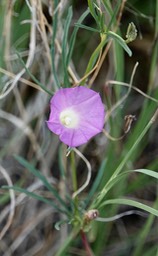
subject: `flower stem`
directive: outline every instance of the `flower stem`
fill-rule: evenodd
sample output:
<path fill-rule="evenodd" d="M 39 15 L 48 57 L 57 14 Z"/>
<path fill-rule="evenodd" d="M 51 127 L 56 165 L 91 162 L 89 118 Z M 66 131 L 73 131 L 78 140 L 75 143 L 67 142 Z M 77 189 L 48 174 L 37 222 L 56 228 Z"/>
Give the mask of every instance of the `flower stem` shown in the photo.
<path fill-rule="evenodd" d="M 94 256 L 94 255 L 90 247 L 86 236 L 84 231 L 82 229 L 80 232 L 83 244 L 85 248 L 87 255 L 88 256 Z"/>
<path fill-rule="evenodd" d="M 68 246 L 70 246 L 70 245 L 74 239 L 78 236 L 79 232 L 79 229 L 74 229 L 65 240 L 65 242 L 63 243 L 58 251 L 59 252 L 56 252 L 55 256 L 65 256 L 66 251 Z"/>
<path fill-rule="evenodd" d="M 71 152 L 71 165 L 72 177 L 73 191 L 76 192 L 78 188 L 77 183 L 77 176 L 76 172 L 75 157 L 73 149 Z M 74 203 L 75 213 L 74 212 L 75 216 L 78 215 L 78 198 L 77 195 L 74 199 Z"/>

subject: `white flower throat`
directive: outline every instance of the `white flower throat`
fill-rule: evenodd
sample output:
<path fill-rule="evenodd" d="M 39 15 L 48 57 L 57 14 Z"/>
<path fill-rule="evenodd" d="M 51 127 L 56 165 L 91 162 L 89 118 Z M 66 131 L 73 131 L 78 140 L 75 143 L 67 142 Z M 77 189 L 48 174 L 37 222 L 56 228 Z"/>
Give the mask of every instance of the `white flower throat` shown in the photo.
<path fill-rule="evenodd" d="M 66 109 L 61 112 L 59 117 L 61 124 L 68 128 L 77 128 L 78 126 L 79 120 L 79 116 L 77 112 L 70 108 Z"/>

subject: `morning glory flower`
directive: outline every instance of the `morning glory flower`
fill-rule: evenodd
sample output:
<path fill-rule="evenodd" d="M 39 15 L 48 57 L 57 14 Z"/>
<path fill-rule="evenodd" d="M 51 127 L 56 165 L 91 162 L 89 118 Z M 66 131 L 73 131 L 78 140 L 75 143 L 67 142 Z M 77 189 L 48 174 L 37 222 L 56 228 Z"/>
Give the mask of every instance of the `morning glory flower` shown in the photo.
<path fill-rule="evenodd" d="M 88 88 L 81 86 L 71 88 L 63 88 L 58 90 L 52 98 L 50 102 L 50 114 L 49 119 L 47 123 L 48 128 L 54 133 L 57 134 L 62 142 L 71 147 L 76 147 L 81 145 L 87 142 L 91 138 L 102 131 L 104 124 L 104 116 L 105 118 L 104 106 L 102 102 L 99 94 L 92 90 Z"/>

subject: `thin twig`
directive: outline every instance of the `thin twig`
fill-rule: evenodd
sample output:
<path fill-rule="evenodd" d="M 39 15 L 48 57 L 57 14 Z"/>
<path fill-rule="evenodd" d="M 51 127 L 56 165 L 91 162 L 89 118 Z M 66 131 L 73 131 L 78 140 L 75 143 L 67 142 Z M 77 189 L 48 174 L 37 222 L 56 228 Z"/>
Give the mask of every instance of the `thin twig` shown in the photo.
<path fill-rule="evenodd" d="M 98 62 L 97 63 L 95 70 L 95 71 L 92 77 L 88 83 L 88 86 L 91 87 L 95 80 L 101 68 L 107 54 L 111 46 L 112 42 L 112 40 L 110 41 L 109 42 L 105 48 L 105 49 Z"/>
<path fill-rule="evenodd" d="M 50 67 L 52 65 L 51 62 L 50 50 L 49 47 L 47 37 L 46 31 L 45 20 L 46 20 L 44 14 L 42 10 L 42 5 L 41 1 L 37 0 L 37 6 L 36 4 L 37 11 L 37 15 L 39 18 L 38 22 L 37 23 L 37 27 L 41 35 L 41 37 L 43 41 L 46 51 L 46 53 L 49 63 Z"/>
<path fill-rule="evenodd" d="M 20 80 L 21 82 L 30 86 L 34 88 L 43 92 L 45 92 L 43 89 L 36 84 L 24 78 L 19 78 L 19 82 Z M 9 77 L 13 78 L 14 80 L 16 77 L 16 75 L 0 67 L 0 72 L 8 76 Z"/>
<path fill-rule="evenodd" d="M 132 73 L 130 80 L 130 84 L 129 82 L 128 87 L 129 87 L 127 92 L 113 107 L 108 111 L 107 112 L 105 118 L 105 122 L 107 122 L 107 121 L 114 110 L 125 101 L 131 91 L 133 81 L 137 66 L 138 66 L 138 62 L 137 62 L 134 67 Z M 117 141 L 123 139 L 127 132 L 126 132 L 122 135 L 121 136 L 116 138 L 112 136 L 104 129 L 103 128 L 103 133 L 104 133 L 106 137 L 113 141 Z"/>
<path fill-rule="evenodd" d="M 134 76 L 139 63 L 137 61 L 133 69 L 130 81 L 128 90 L 126 94 L 110 109 L 107 113 L 105 118 L 105 122 L 107 121 L 114 110 L 124 102 L 129 95 L 131 91 L 131 87 L 133 82 Z"/>
<path fill-rule="evenodd" d="M 155 98 L 148 95 L 135 86 L 133 85 L 132 84 L 131 89 L 132 89 L 136 91 L 146 98 L 151 100 L 157 103 L 158 103 L 158 100 Z M 108 85 L 115 85 L 113 84 L 118 85 L 119 85 L 127 87 L 131 86 L 127 83 L 122 82 L 113 80 L 110 80 L 105 83 Z"/>
<path fill-rule="evenodd" d="M 10 201 L 10 211 L 9 216 L 7 222 L 3 228 L 0 233 L 0 240 L 2 239 L 8 230 L 12 223 L 14 217 L 15 209 L 15 195 L 14 191 L 10 189 L 9 191 L 11 203 Z M 5 169 L 0 165 L 0 171 L 6 180 L 8 185 L 9 186 L 13 186 L 13 184 L 10 177 Z"/>

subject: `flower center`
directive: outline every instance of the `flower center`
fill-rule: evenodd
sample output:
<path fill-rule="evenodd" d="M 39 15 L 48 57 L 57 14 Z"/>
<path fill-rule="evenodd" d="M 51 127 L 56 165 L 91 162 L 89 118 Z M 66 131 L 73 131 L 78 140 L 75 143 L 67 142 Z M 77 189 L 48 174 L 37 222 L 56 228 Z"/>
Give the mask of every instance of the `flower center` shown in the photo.
<path fill-rule="evenodd" d="M 61 112 L 59 117 L 61 124 L 68 128 L 77 128 L 79 122 L 79 118 L 78 113 L 77 113 L 72 109 L 66 109 Z"/>

